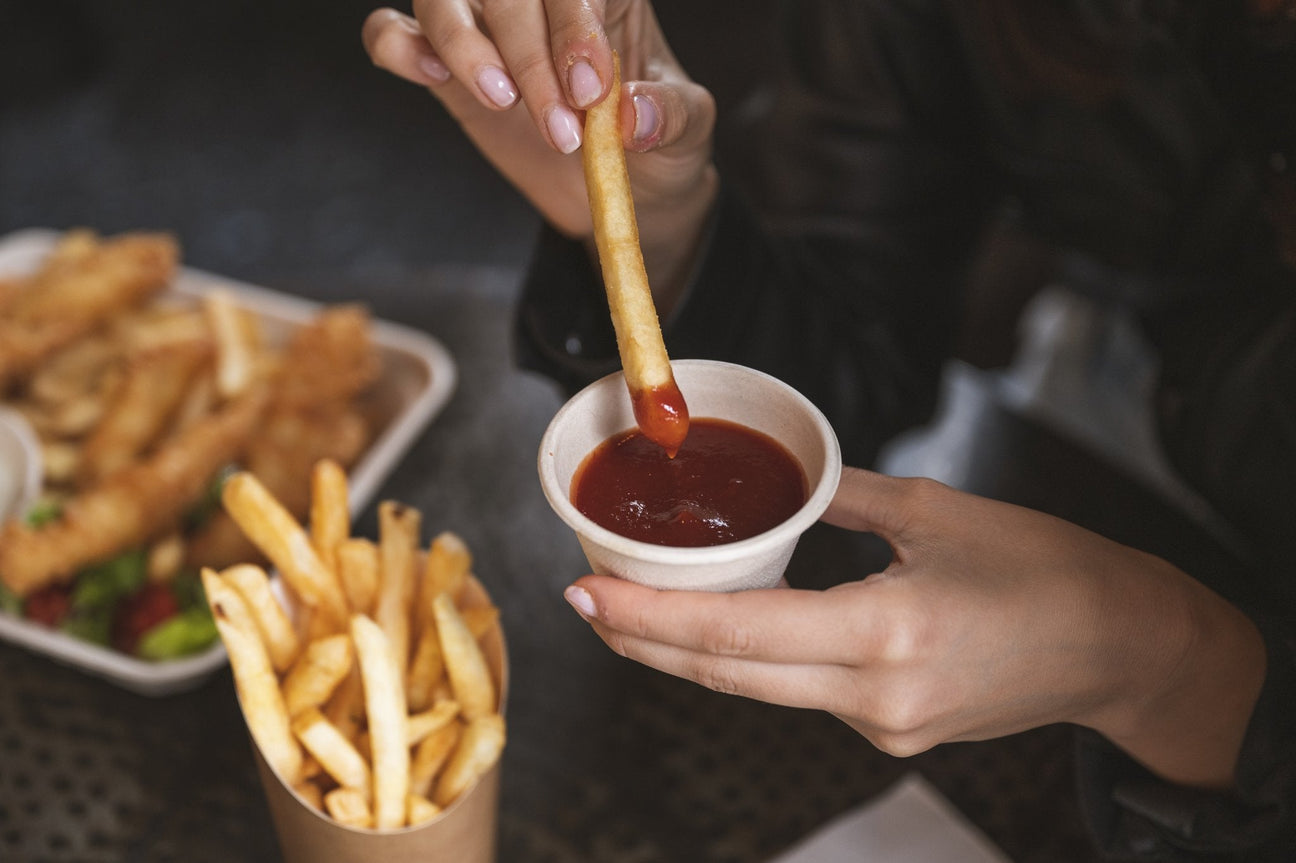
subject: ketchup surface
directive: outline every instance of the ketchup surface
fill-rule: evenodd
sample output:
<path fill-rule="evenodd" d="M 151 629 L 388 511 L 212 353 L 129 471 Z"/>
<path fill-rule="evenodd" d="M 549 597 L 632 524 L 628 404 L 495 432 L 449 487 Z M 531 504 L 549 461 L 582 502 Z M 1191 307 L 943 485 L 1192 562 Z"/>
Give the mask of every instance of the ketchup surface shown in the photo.
<path fill-rule="evenodd" d="M 612 436 L 588 454 L 573 478 L 571 498 L 578 510 L 602 526 L 631 539 L 663 545 L 690 547 L 718 545 L 752 537 L 781 523 L 797 511 L 806 500 L 806 478 L 799 464 L 783 446 L 764 434 L 730 421 L 707 418 L 691 420 L 687 435 L 673 458 L 637 429 Z"/>

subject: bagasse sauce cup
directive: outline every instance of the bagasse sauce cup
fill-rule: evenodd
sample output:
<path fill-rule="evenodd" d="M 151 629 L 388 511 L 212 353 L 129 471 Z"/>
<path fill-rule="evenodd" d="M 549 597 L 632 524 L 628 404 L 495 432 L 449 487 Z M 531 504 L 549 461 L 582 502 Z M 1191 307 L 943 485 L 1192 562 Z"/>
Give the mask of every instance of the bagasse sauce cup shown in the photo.
<path fill-rule="evenodd" d="M 505 754 L 480 778 L 434 819 L 417 825 L 394 830 L 377 831 L 343 826 L 306 802 L 270 768 L 253 740 L 251 745 L 284 860 L 288 863 L 428 863 L 441 860 L 456 863 L 494 863 L 496 856 L 497 820 L 501 763 Z M 497 685 L 501 716 L 505 714 L 508 679 L 507 649 L 501 627 L 497 624 L 481 640 L 483 652 Z M 470 578 L 464 588 L 464 607 L 482 606 L 491 602 L 485 590 L 476 578 Z"/>
<path fill-rule="evenodd" d="M 782 444 L 799 462 L 807 479 L 808 495 L 805 504 L 785 522 L 755 537 L 721 545 L 696 548 L 670 547 L 629 539 L 595 523 L 576 509 L 570 498 L 572 480 L 587 454 L 609 437 L 636 426 L 624 377 L 619 371 L 593 383 L 571 398 L 556 414 L 542 438 L 538 459 L 540 482 L 551 507 L 576 534 L 594 573 L 612 575 L 658 589 L 683 589 L 725 592 L 774 586 L 780 581 L 801 534 L 823 515 L 836 490 L 842 469 L 839 443 L 828 420 L 808 399 L 780 380 L 745 366 L 709 360 L 673 360 L 672 369 L 692 418 L 712 417 L 739 423 L 767 435 Z"/>

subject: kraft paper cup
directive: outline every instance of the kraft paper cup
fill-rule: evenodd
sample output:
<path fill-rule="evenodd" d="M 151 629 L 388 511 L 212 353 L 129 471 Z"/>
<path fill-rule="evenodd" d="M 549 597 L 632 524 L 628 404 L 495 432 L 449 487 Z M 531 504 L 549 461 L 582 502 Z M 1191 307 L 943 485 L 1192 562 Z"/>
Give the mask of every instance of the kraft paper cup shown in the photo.
<path fill-rule="evenodd" d="M 653 588 L 728 591 L 775 586 L 781 579 L 801 534 L 821 517 L 836 491 L 842 467 L 839 443 L 828 420 L 806 397 L 776 378 L 748 367 L 710 360 L 673 360 L 673 373 L 693 418 L 715 418 L 736 422 L 766 434 L 783 445 L 800 463 L 808 481 L 808 500 L 792 517 L 773 529 L 739 542 L 700 548 L 670 547 L 629 539 L 593 522 L 573 506 L 570 497 L 572 480 L 585 457 L 608 437 L 637 426 L 622 373 L 606 376 L 577 393 L 557 412 L 542 438 L 538 459 L 540 482 L 551 507 L 576 534 L 594 573 L 614 575 Z"/>
<path fill-rule="evenodd" d="M 416 826 L 386 831 L 367 830 L 343 826 L 304 801 L 273 772 L 253 742 L 256 763 L 285 863 L 430 863 L 447 860 L 456 863 L 495 863 L 500 774 L 504 753 L 492 768 L 435 819 Z M 501 628 L 497 625 L 480 643 L 499 687 L 501 710 L 503 714 L 508 680 L 507 651 Z M 462 604 L 467 607 L 487 604 L 490 600 L 478 580 L 469 578 Z"/>

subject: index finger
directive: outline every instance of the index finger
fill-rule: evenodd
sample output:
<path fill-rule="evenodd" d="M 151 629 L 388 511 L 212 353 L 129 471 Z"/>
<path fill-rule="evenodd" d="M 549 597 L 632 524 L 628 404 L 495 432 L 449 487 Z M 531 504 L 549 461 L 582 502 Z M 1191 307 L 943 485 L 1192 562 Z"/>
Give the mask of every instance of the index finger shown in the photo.
<path fill-rule="evenodd" d="M 875 533 L 895 546 L 915 525 L 917 518 L 931 511 L 948 507 L 950 488 L 932 479 L 894 477 L 858 468 L 843 467 L 837 491 L 821 519 L 825 523 L 855 531 Z"/>
<path fill-rule="evenodd" d="M 872 589 L 868 582 L 856 582 L 822 591 L 773 588 L 726 593 L 656 590 L 610 576 L 585 576 L 567 589 L 564 596 L 584 616 L 632 639 L 644 639 L 707 654 L 783 664 L 852 664 L 867 653 L 881 638 L 871 603 L 843 603 L 843 592 Z"/>

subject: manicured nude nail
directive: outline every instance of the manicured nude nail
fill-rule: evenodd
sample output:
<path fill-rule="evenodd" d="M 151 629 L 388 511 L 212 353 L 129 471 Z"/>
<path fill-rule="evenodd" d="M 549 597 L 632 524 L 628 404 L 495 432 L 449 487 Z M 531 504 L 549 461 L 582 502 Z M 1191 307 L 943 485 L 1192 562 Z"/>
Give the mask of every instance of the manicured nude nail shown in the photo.
<path fill-rule="evenodd" d="M 585 589 L 577 586 L 569 586 L 564 593 L 564 596 L 571 605 L 585 617 L 594 617 L 596 613 L 595 605 L 591 596 Z"/>
<path fill-rule="evenodd" d="M 546 124 L 555 146 L 564 154 L 570 154 L 579 148 L 581 144 L 581 133 L 579 124 L 573 112 L 563 106 L 559 105 L 550 109 L 546 116 Z"/>
<path fill-rule="evenodd" d="M 659 113 L 655 104 L 651 99 L 643 95 L 634 95 L 633 104 L 635 121 L 633 135 L 636 141 L 647 141 L 658 134 L 660 121 Z"/>
<path fill-rule="evenodd" d="M 430 80 L 436 83 L 443 83 L 449 80 L 451 76 L 450 70 L 436 57 L 431 55 L 423 55 L 418 58 L 417 64 L 420 71 Z"/>
<path fill-rule="evenodd" d="M 569 85 L 572 97 L 578 107 L 586 107 L 596 101 L 602 93 L 602 83 L 595 69 L 586 60 L 579 60 L 572 65 L 569 71 Z"/>
<path fill-rule="evenodd" d="M 502 108 L 511 106 L 517 100 L 517 91 L 510 78 L 500 69 L 494 66 L 487 66 L 482 68 L 477 77 L 478 86 L 491 102 Z"/>

